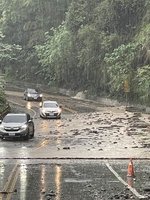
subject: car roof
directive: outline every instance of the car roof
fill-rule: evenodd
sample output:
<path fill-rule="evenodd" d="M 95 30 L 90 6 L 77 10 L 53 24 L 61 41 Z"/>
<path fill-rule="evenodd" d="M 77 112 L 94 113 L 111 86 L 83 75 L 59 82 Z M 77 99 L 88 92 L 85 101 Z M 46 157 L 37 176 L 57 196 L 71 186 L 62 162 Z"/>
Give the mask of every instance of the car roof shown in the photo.
<path fill-rule="evenodd" d="M 28 91 L 36 91 L 36 89 L 30 88 L 25 89 Z"/>
<path fill-rule="evenodd" d="M 15 116 L 13 115 L 17 116 L 21 116 L 19 115 L 26 116 L 28 114 L 26 113 L 8 113 L 7 116 L 13 116 L 11 115 Z"/>
<path fill-rule="evenodd" d="M 54 103 L 58 104 L 57 101 L 54 101 L 46 100 L 42 102 L 45 103 Z"/>

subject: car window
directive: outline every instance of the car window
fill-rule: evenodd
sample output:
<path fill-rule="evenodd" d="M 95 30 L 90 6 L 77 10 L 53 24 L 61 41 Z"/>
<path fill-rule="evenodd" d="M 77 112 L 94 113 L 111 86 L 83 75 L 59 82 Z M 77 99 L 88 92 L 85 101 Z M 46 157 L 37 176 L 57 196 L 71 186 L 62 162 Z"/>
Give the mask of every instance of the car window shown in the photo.
<path fill-rule="evenodd" d="M 58 106 L 58 104 L 57 103 L 45 102 L 43 105 L 43 107 L 47 108 L 51 107 L 49 108 L 57 108 Z"/>
<path fill-rule="evenodd" d="M 27 121 L 26 116 L 27 115 L 8 115 L 4 117 L 3 122 L 8 123 L 23 123 Z"/>
<path fill-rule="evenodd" d="M 28 89 L 28 92 L 33 94 L 37 94 L 37 91 L 34 89 Z"/>

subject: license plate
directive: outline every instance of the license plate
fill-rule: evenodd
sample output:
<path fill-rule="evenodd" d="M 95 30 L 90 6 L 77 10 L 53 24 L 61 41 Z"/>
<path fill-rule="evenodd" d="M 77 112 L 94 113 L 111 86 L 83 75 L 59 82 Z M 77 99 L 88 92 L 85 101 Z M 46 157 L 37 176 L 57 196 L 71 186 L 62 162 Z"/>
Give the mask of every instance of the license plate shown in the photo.
<path fill-rule="evenodd" d="M 9 136 L 15 136 L 15 133 L 9 133 Z"/>
<path fill-rule="evenodd" d="M 50 116 L 54 116 L 54 114 L 53 113 L 49 113 Z"/>

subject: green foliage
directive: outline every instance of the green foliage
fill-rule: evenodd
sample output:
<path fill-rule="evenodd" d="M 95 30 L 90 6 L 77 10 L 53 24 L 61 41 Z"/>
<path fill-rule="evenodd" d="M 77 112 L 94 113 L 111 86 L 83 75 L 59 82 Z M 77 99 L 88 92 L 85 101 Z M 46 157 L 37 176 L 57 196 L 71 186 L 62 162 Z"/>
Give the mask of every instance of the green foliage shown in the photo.
<path fill-rule="evenodd" d="M 73 0 L 69 8 L 69 10 L 66 17 L 66 23 L 68 28 L 71 32 L 75 34 L 78 30 L 81 27 L 85 25 L 90 23 L 91 22 L 93 17 L 92 12 L 92 11 L 95 7 L 97 3 L 95 2 L 97 1 L 90 0 L 86 1 L 80 0 Z"/>
<path fill-rule="evenodd" d="M 1 15 L 0 22 L 0 29 L 5 36 L 0 42 L 1 46 L 0 58 L 1 66 L 5 67 L 9 73 L 19 79 L 32 80 L 35 74 L 38 82 L 42 81 L 46 84 L 62 87 L 80 90 L 87 90 L 92 93 L 110 95 L 116 98 L 120 97 L 124 98 L 124 81 L 128 80 L 130 88 L 130 98 L 147 103 L 149 98 L 147 95 L 149 80 L 144 72 L 148 71 L 150 62 L 150 45 L 149 41 L 150 25 L 150 1 L 148 0 L 63 0 L 5 0 L 0 0 L 0 11 Z M 17 44 L 23 47 L 21 51 L 16 51 L 13 44 Z"/>
<path fill-rule="evenodd" d="M 38 55 L 39 61 L 41 64 L 43 68 L 40 73 L 44 74 L 45 80 L 49 82 L 47 83 L 50 84 L 54 82 L 54 81 L 59 85 L 68 81 L 71 80 L 71 73 L 70 68 L 72 71 L 70 64 L 70 60 L 72 59 L 71 50 L 72 43 L 71 41 L 70 34 L 67 30 L 64 25 L 60 25 L 57 29 L 51 29 L 52 32 L 53 30 L 53 36 L 52 36 L 47 33 L 46 34 L 46 41 L 44 45 L 39 45 L 35 46 Z"/>
<path fill-rule="evenodd" d="M 11 64 L 11 66 L 7 64 L 8 70 L 11 74 L 17 78 L 22 78 L 27 80 L 30 79 L 34 80 L 31 76 L 31 73 L 34 68 L 35 72 L 39 71 L 39 65 L 37 55 L 35 55 L 35 51 L 34 46 L 43 43 L 45 38 L 45 32 L 50 30 L 51 27 L 57 27 L 61 24 L 63 19 L 64 19 L 65 13 L 70 2 L 70 0 L 55 0 L 57 1 L 51 0 L 47 1 L 35 0 L 0 0 L 1 7 L 0 10 L 1 15 L 0 26 L 5 36 L 5 41 L 10 44 L 17 44 L 21 46 L 23 50 L 22 50 L 17 58 L 17 62 Z M 15 74 L 14 71 L 18 71 Z M 14 69 L 15 66 L 15 70 Z"/>
<path fill-rule="evenodd" d="M 5 109 L 6 105 L 6 97 L 4 91 L 5 82 L 4 78 L 6 78 L 2 75 L 0 75 L 0 113 Z"/>
<path fill-rule="evenodd" d="M 10 64 L 11 62 L 15 62 L 15 61 L 17 58 L 17 56 L 16 56 L 19 51 L 20 53 L 21 47 L 18 45 L 13 44 L 15 45 L 13 45 L 4 43 L 3 40 L 4 40 L 4 36 L 0 31 L 0 64 L 1 62 L 0 66 L 2 71 L 5 71 L 6 66 Z"/>
<path fill-rule="evenodd" d="M 130 89 L 132 86 L 132 82 L 134 71 L 133 71 L 134 69 L 132 65 L 133 62 L 136 54 L 137 46 L 137 45 L 129 43 L 129 44 L 120 46 L 116 49 L 110 54 L 106 54 L 105 59 L 104 59 L 107 65 L 107 73 L 109 74 L 109 78 L 110 92 L 112 95 L 116 94 L 116 95 L 123 92 L 123 85 L 125 80 L 127 80 L 129 81 Z"/>
<path fill-rule="evenodd" d="M 138 69 L 137 74 L 136 80 L 138 84 L 137 85 L 137 92 L 142 103 L 143 103 L 150 106 L 150 65 L 145 65 L 147 66 L 143 66 L 143 67 Z"/>
<path fill-rule="evenodd" d="M 135 37 L 135 41 L 137 41 L 144 46 L 146 46 L 150 47 L 150 39 L 149 41 L 150 35 L 150 23 L 144 25 L 143 26 L 140 31 L 139 31 Z"/>
<path fill-rule="evenodd" d="M 104 0 L 106 1 L 100 1 L 100 3 L 96 6 L 94 11 L 95 15 L 94 19 L 96 26 L 99 31 L 103 31 L 107 33 L 108 34 L 113 33 L 111 34 L 116 33 L 118 32 L 116 32 L 117 26 L 116 13 L 114 9 L 113 2 L 109 0 Z"/>
<path fill-rule="evenodd" d="M 124 35 L 125 39 L 130 39 L 130 37 L 134 36 L 135 33 L 137 29 L 140 25 L 146 9 L 146 2 L 142 0 L 112 0 L 112 5 L 116 14 L 116 29 L 119 34 Z"/>

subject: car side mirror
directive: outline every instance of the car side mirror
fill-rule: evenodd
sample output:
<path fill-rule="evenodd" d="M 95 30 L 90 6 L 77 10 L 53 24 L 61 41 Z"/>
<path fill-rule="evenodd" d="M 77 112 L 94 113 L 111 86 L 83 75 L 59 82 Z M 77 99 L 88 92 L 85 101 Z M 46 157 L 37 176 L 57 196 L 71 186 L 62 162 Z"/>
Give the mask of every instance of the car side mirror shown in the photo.
<path fill-rule="evenodd" d="M 33 120 L 32 116 L 28 121 L 29 123 L 33 121 Z"/>

